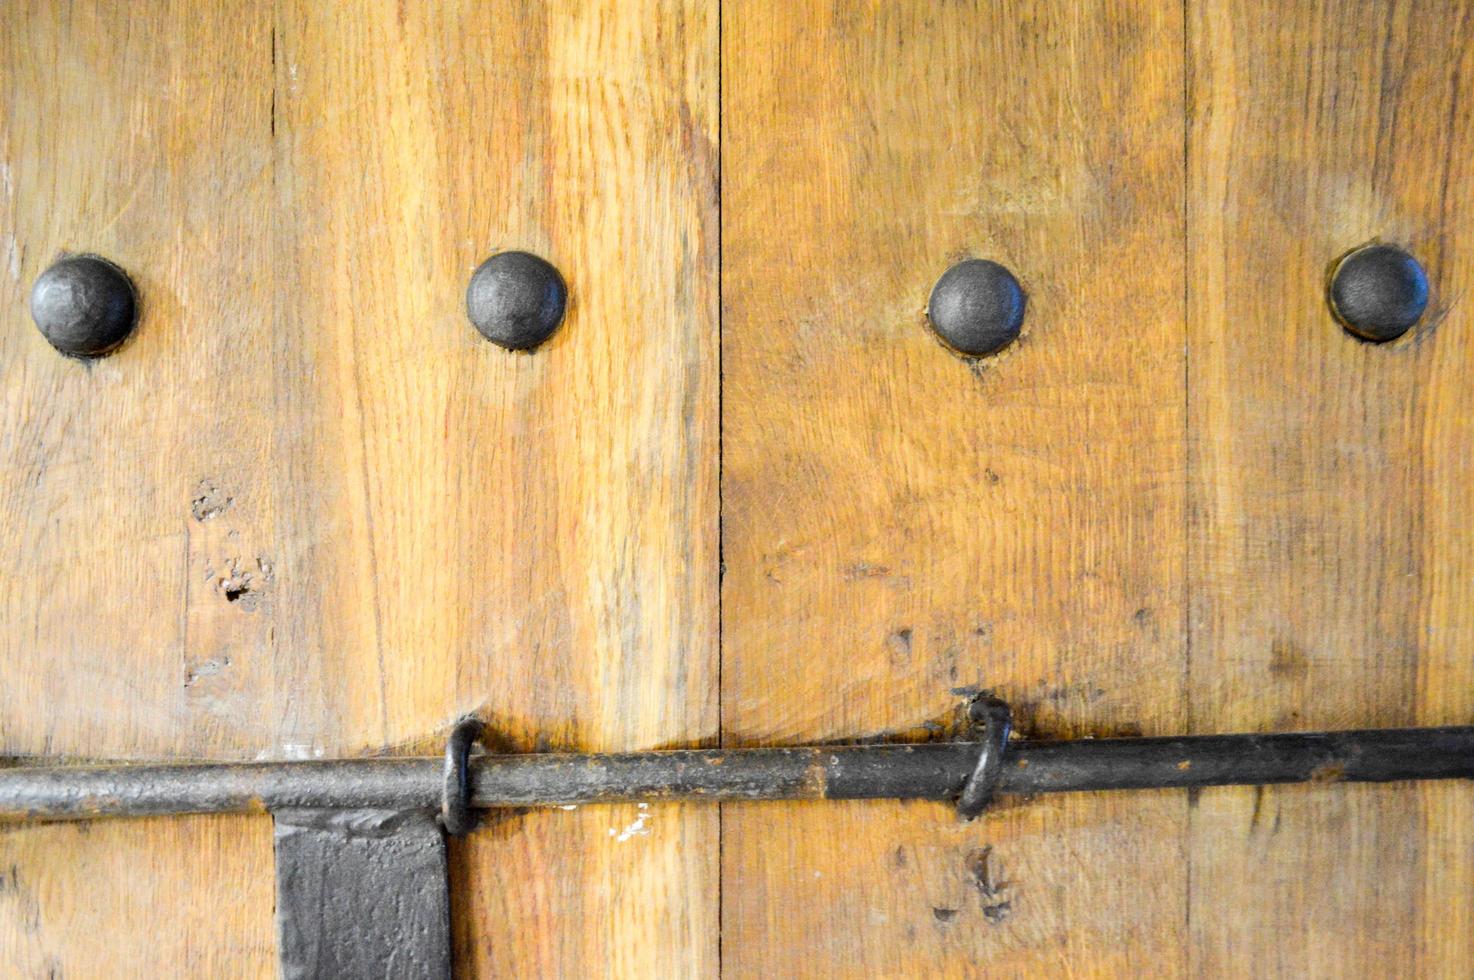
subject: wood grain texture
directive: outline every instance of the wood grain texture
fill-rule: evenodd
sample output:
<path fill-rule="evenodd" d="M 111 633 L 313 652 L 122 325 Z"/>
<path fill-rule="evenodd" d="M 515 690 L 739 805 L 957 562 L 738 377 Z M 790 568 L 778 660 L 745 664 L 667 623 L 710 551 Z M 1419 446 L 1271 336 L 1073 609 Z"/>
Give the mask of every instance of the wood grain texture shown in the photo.
<path fill-rule="evenodd" d="M 433 750 L 453 717 L 478 709 L 508 748 L 600 749 L 918 736 L 951 730 L 964 691 L 991 687 L 1015 703 L 1028 735 L 1163 733 L 1474 721 L 1474 391 L 1468 315 L 1474 172 L 1474 9 L 1463 1 L 1189 0 L 1184 9 L 1132 0 L 726 2 L 696 0 L 411 4 L 17 2 L 0 6 L 0 585 L 0 755 L 264 758 Z M 1248 788 L 1035 800 L 959 825 L 944 806 L 890 803 L 613 807 L 505 816 L 452 849 L 457 962 L 468 976 L 1060 975 L 1466 976 L 1474 972 L 1474 786 Z M 8 975 L 272 975 L 270 824 L 259 817 L 0 828 L 0 971 Z M 57 357 L 28 322 L 28 284 L 66 250 L 102 252 L 132 271 L 144 296 L 139 335 L 114 357 L 89 365 Z M 470 270 L 500 248 L 530 248 L 559 265 L 573 290 L 569 322 L 539 353 L 510 355 L 479 340 L 460 307 Z M 1324 310 L 1324 278 L 1335 257 L 1372 238 L 1405 244 L 1428 266 L 1435 299 L 1422 327 L 1380 348 L 1347 337 Z M 1024 338 L 1002 356 L 974 363 L 947 352 L 925 329 L 926 293 L 951 262 L 975 254 L 1010 265 L 1030 295 Z M 722 663 L 718 665 L 717 426 L 725 439 Z M 722 234 L 718 237 L 718 54 L 722 75 Z M 718 419 L 718 245 L 725 382 Z"/>
<path fill-rule="evenodd" d="M 272 256 L 271 19 L 258 3 L 223 3 L 191 17 L 183 3 L 130 12 L 111 5 L 22 3 L 4 7 L 3 218 L 0 445 L 0 525 L 12 545 L 0 559 L 0 731 L 6 752 L 134 757 L 163 753 L 206 754 L 230 744 L 245 752 L 253 725 L 270 716 L 269 645 L 251 601 L 227 603 L 222 582 L 256 569 L 257 554 L 271 555 L 270 517 L 255 494 L 227 490 L 218 506 L 197 502 L 228 467 L 266 468 L 270 388 L 261 374 L 271 346 Z M 48 347 L 29 319 L 30 283 L 63 251 L 103 253 L 131 272 L 140 293 L 142 326 L 124 348 L 100 362 L 69 361 Z"/>
<path fill-rule="evenodd" d="M 0 559 L 0 753 L 291 759 L 435 747 L 454 717 L 479 709 L 506 746 L 619 750 L 714 742 L 717 730 L 717 18 L 707 2 L 279 3 L 8 3 L 3 9 L 3 294 L 0 527 L 15 544 Z M 670 810 L 654 832 L 608 845 L 602 815 L 588 825 L 559 812 L 524 819 L 544 848 L 468 846 L 462 863 L 474 886 L 550 878 L 548 904 L 498 907 L 496 920 L 458 923 L 467 947 L 537 949 L 539 973 L 569 972 L 598 957 L 628 976 L 701 969 L 717 955 L 716 812 Z M 61 249 L 101 251 L 136 274 L 145 311 L 135 340 L 94 366 L 58 358 L 28 322 L 25 290 Z M 488 253 L 524 247 L 553 260 L 571 284 L 571 311 L 560 333 L 536 354 L 510 354 L 482 341 L 464 317 L 464 283 Z M 143 931 L 113 954 L 124 971 L 166 976 L 179 965 Z M 116 932 L 71 935 L 62 965 L 87 963 Z M 159 875 L 175 881 L 189 856 L 161 851 Z M 269 904 L 239 911 L 270 939 Z M 477 962 L 478 976 L 528 964 L 524 958 Z M 204 901 L 217 883 L 202 879 L 178 901 Z M 614 879 L 641 884 L 639 901 L 610 888 Z M 543 930 L 576 909 L 580 928 Z M 686 929 L 653 930 L 668 917 L 690 921 Z"/>
<path fill-rule="evenodd" d="M 948 722 L 963 689 L 991 687 L 1015 703 L 1030 735 L 1182 730 L 1185 516 L 1182 19 L 1160 3 L 733 3 L 723 9 L 724 736 L 729 744 L 870 737 Z M 739 976 L 978 975 L 1185 969 L 1185 798 L 1095 797 L 1040 802 L 959 828 L 945 806 L 725 807 L 723 972 Z M 993 257 L 1016 272 L 1030 298 L 1022 339 L 1002 356 L 973 363 L 948 352 L 928 332 L 923 311 L 934 280 L 962 256 Z M 1008 885 L 991 898 L 968 881 L 975 855 L 988 846 Z"/>
<path fill-rule="evenodd" d="M 1185 975 L 1185 953 L 1176 946 L 1182 940 L 1183 800 L 1180 794 L 1155 791 L 1112 800 L 1039 801 L 989 814 L 973 824 L 960 824 L 946 808 L 932 804 L 832 802 L 724 805 L 723 976 L 999 977 Z"/>
<path fill-rule="evenodd" d="M 250 564 L 271 539 L 256 496 L 239 493 L 236 509 L 209 521 L 201 483 L 227 466 L 265 469 L 262 363 L 270 349 L 272 180 L 270 12 L 258 3 L 120 5 L 22 2 L 0 5 L 0 452 L 0 709 L 0 754 L 137 756 L 250 751 L 250 727 L 260 720 L 269 656 L 263 617 L 223 598 L 228 563 Z M 8 976 L 275 976 L 270 821 L 235 818 L 0 829 L 0 972 Z M 142 296 L 142 328 L 122 350 L 93 364 L 63 359 L 45 344 L 26 311 L 30 283 L 61 251 L 96 251 L 128 268 Z"/>
<path fill-rule="evenodd" d="M 0 827 L 0 963 L 6 977 L 277 977 L 276 942 L 271 930 L 274 883 L 270 821 L 259 817 L 200 817 L 196 816 L 59 825 Z"/>
<path fill-rule="evenodd" d="M 338 740 L 377 746 L 417 738 L 462 711 L 483 708 L 495 731 L 514 744 L 627 750 L 715 737 L 716 453 L 715 23 L 699 6 L 671 3 L 498 7 L 469 3 L 411 9 L 283 3 L 278 35 L 278 116 L 283 224 L 278 331 L 293 342 L 276 385 L 296 424 L 278 434 L 281 454 L 302 473 L 274 480 L 275 506 L 298 550 L 278 561 L 278 583 L 300 569 L 312 586 L 278 600 L 297 604 L 281 621 L 279 663 L 297 712 L 334 719 Z M 534 355 L 508 353 L 485 343 L 466 322 L 462 297 L 470 273 L 488 253 L 516 246 L 546 255 L 570 282 L 570 313 L 560 332 Z"/>
<path fill-rule="evenodd" d="M 719 976 L 716 884 L 719 870 L 716 809 L 710 806 L 664 804 L 604 806 L 491 818 L 487 828 L 451 845 L 452 875 L 462 886 L 455 890 L 452 917 L 458 968 L 463 976 L 568 977 L 572 976 L 706 978 Z"/>
<path fill-rule="evenodd" d="M 1188 229 L 1192 524 L 1190 569 L 1191 725 L 1200 732 L 1467 723 L 1474 717 L 1474 497 L 1469 443 L 1474 417 L 1474 340 L 1463 298 L 1471 284 L 1474 111 L 1474 6 L 1462 3 L 1193 1 L 1190 21 L 1192 114 Z M 1474 869 L 1468 786 L 1429 785 L 1352 790 L 1223 790 L 1205 794 L 1193 815 L 1192 963 L 1198 972 L 1300 976 L 1466 976 L 1474 971 Z M 1424 322 L 1401 340 L 1380 347 L 1356 340 L 1334 324 L 1323 299 L 1327 272 L 1339 255 L 1374 238 L 1408 247 L 1427 267 L 1434 295 Z"/>

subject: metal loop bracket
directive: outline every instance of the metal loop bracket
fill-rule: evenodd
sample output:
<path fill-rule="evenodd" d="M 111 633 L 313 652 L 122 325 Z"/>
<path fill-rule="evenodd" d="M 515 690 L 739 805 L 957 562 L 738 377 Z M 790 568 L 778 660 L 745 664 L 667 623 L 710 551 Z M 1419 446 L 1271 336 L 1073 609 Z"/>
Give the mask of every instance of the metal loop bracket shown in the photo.
<path fill-rule="evenodd" d="M 471 749 L 480 740 L 485 728 L 484 722 L 474 717 L 466 717 L 457 722 L 447 741 L 444 759 L 444 778 L 441 803 L 441 822 L 446 834 L 453 836 L 463 836 L 471 832 L 478 824 L 478 812 L 471 807 L 469 760 Z"/>
<path fill-rule="evenodd" d="M 1002 770 L 1002 765 L 1012 727 L 1011 710 L 1007 703 L 995 697 L 983 695 L 969 705 L 969 718 L 979 730 L 981 749 L 972 772 L 964 784 L 957 803 L 957 814 L 964 820 L 973 820 L 986 809 L 995 795 Z"/>

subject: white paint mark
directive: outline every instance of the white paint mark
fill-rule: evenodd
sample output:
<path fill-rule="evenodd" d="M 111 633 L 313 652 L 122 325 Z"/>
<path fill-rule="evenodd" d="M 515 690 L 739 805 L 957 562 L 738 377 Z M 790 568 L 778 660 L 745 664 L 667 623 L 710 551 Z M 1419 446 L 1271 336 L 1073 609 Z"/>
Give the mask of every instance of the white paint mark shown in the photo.
<path fill-rule="evenodd" d="M 297 761 L 311 759 L 321 759 L 324 755 L 324 750 L 322 746 L 317 746 L 304 743 L 281 743 L 279 758 L 291 761 Z M 258 754 L 258 759 L 264 759 L 272 757 L 268 751 Z"/>
<path fill-rule="evenodd" d="M 610 836 L 616 838 L 616 842 L 621 843 L 625 842 L 636 836 L 643 836 L 651 833 L 646 824 L 650 815 L 647 811 L 648 804 L 639 804 L 640 810 L 635 821 L 630 824 L 622 831 L 617 831 L 613 828 L 609 828 L 608 832 Z"/>
<path fill-rule="evenodd" d="M 566 811 L 572 811 L 578 809 L 577 805 L 570 804 L 568 805 L 560 805 L 559 808 Z"/>

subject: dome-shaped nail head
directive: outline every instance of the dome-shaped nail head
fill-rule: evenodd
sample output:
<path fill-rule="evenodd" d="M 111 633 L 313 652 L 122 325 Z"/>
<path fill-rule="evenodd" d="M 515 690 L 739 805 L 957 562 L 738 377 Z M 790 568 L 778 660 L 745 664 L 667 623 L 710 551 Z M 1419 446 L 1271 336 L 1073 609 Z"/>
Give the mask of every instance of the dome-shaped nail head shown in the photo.
<path fill-rule="evenodd" d="M 1330 308 L 1337 319 L 1347 330 L 1364 339 L 1376 342 L 1386 342 L 1401 336 L 1417 323 L 1427 307 L 1429 292 L 1428 280 L 1420 263 L 1406 251 L 1390 245 L 1370 245 L 1352 251 L 1340 260 L 1332 274 L 1328 297 Z"/>
<path fill-rule="evenodd" d="M 1026 297 L 1018 281 L 1006 267 L 988 260 L 969 259 L 952 266 L 939 278 L 930 295 L 927 314 L 932 329 L 953 349 L 969 356 L 983 356 L 1000 350 L 1019 337 L 1025 311 Z"/>
<path fill-rule="evenodd" d="M 57 350 L 72 357 L 93 358 L 107 354 L 123 343 L 134 329 L 137 319 L 137 296 L 132 282 L 123 270 L 107 260 L 95 255 L 78 255 L 60 259 L 43 272 L 33 284 L 29 302 L 32 318 L 45 339 Z"/>
<path fill-rule="evenodd" d="M 490 341 L 510 350 L 529 350 L 545 342 L 563 321 L 567 300 L 567 287 L 558 270 L 544 259 L 526 252 L 511 251 L 496 254 L 484 261 L 472 275 L 466 294 L 466 306 L 468 317 L 479 332 Z"/>

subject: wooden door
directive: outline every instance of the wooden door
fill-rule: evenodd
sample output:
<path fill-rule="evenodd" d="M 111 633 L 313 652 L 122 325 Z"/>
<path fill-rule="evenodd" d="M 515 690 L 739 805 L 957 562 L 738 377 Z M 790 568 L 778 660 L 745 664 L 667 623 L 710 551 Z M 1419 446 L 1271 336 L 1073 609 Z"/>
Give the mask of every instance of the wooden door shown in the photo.
<path fill-rule="evenodd" d="M 1474 328 L 1460 302 L 1474 269 L 1474 26 L 1466 3 L 1268 0 L 939 2 L 626 0 L 370 3 L 14 0 L 0 8 L 0 756 L 28 759 L 283 759 L 436 752 L 454 718 L 476 711 L 510 750 L 613 750 L 950 737 L 969 692 L 997 690 L 1032 737 L 1466 724 L 1474 720 Z M 456 961 L 465 976 L 1465 976 L 1474 971 L 1474 789 L 1464 784 L 1328 785 L 1009 800 L 968 825 L 937 803 L 639 804 L 497 815 L 451 850 Z M 18 976 L 273 976 L 271 821 L 243 815 L 0 827 L 0 973 Z M 127 268 L 139 287 L 143 317 L 126 346 L 95 362 L 59 357 L 29 322 L 29 285 L 62 252 L 99 252 Z M 1372 239 L 1407 247 L 1427 268 L 1433 301 L 1417 328 L 1388 345 L 1356 340 L 1325 309 L 1326 272 L 1341 254 Z M 464 285 L 485 256 L 512 247 L 543 254 L 569 282 L 569 316 L 532 354 L 493 347 L 465 321 Z M 928 331 L 926 297 L 940 273 L 966 256 L 1003 262 L 1029 295 L 1022 337 L 991 358 L 959 357 Z"/>

